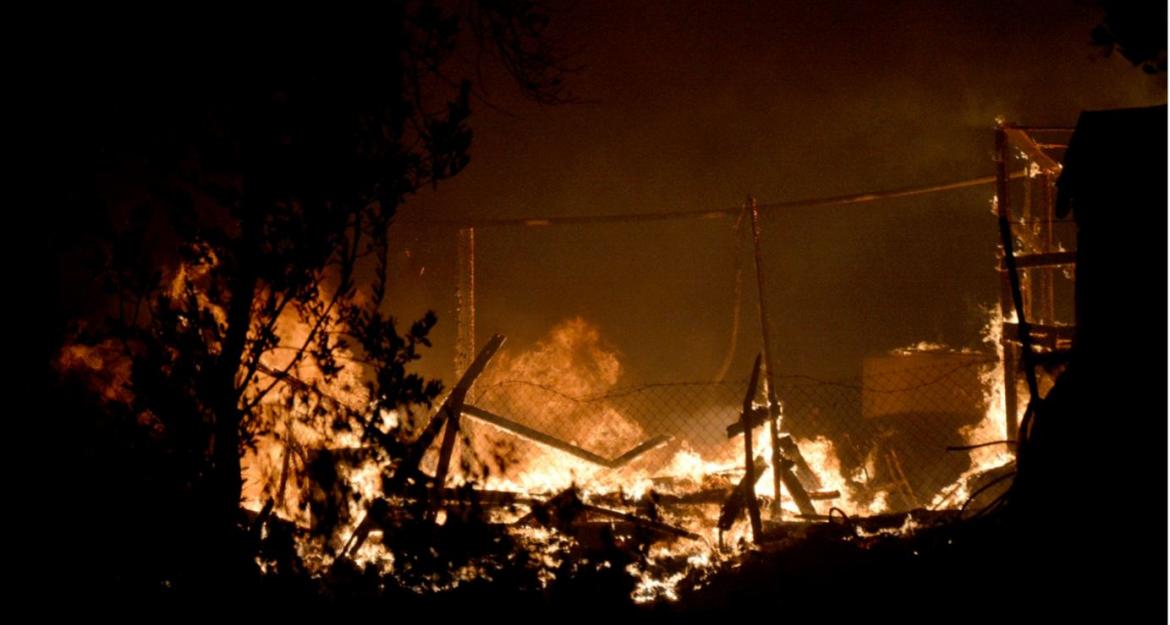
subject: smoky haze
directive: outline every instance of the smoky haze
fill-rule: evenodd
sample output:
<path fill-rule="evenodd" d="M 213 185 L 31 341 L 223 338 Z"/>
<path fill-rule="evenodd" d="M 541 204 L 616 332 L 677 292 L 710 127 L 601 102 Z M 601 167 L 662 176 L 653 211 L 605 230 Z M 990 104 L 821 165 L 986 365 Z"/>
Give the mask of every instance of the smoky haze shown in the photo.
<path fill-rule="evenodd" d="M 1021 123 L 1072 126 L 1080 110 L 1150 105 L 1166 101 L 1165 77 L 1148 77 L 1117 56 L 1106 58 L 1087 41 L 1100 13 L 1094 5 L 1074 2 L 583 2 L 558 16 L 557 32 L 584 70 L 572 77 L 572 90 L 586 102 L 545 108 L 517 100 L 502 80 L 488 81 L 491 105 L 476 106 L 471 164 L 460 176 L 407 202 L 395 227 L 394 309 L 405 320 L 433 308 L 441 320 L 420 369 L 450 381 L 455 333 L 455 237 L 452 228 L 434 222 L 567 215 L 624 214 L 729 208 L 753 194 L 764 204 L 991 176 L 995 117 Z M 622 358 L 624 383 L 714 379 L 732 340 L 737 266 L 742 268 L 739 324 L 730 378 L 744 377 L 761 344 L 750 242 L 732 218 L 621 224 L 477 228 L 476 236 L 477 341 L 500 331 L 514 349 L 530 345 L 561 320 L 579 316 L 594 324 Z M 987 308 L 997 302 L 996 231 L 987 187 L 856 205 L 765 212 L 763 223 L 764 267 L 778 370 L 822 377 L 856 376 L 863 358 L 922 340 L 977 348 Z"/>

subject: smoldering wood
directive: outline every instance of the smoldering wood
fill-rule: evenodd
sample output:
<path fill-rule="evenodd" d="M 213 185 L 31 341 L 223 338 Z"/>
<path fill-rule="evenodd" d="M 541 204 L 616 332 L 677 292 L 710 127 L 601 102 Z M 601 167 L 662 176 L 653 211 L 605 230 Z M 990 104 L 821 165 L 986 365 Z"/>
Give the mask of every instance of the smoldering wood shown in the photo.
<path fill-rule="evenodd" d="M 669 442 L 673 438 L 665 435 L 657 435 L 641 443 L 613 459 L 606 458 L 562 440 L 482 408 L 466 404 L 462 406 L 463 414 L 480 420 L 534 442 L 565 452 L 587 462 L 612 469 L 621 468 L 638 457 Z"/>

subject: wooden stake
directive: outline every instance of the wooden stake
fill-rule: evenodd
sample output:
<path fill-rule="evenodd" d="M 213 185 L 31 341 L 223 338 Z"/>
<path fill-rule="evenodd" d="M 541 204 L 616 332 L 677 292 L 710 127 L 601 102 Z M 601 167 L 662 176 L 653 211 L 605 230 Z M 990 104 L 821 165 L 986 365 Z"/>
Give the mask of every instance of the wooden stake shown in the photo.
<path fill-rule="evenodd" d="M 751 416 L 753 412 L 753 401 L 757 392 L 761 363 L 761 356 L 757 354 L 748 388 L 744 398 L 741 416 L 743 421 L 745 456 L 745 473 L 744 482 L 753 486 L 744 488 L 741 494 L 748 510 L 751 523 L 753 541 L 758 543 L 762 535 L 762 526 L 757 499 L 754 490 L 754 485 L 757 479 L 752 441 L 752 429 L 750 423 Z"/>
<path fill-rule="evenodd" d="M 752 228 L 758 291 L 758 302 L 766 365 L 768 402 L 770 411 L 769 430 L 772 446 L 772 455 L 774 498 L 774 517 L 777 521 L 782 519 L 781 495 L 780 454 L 778 436 L 780 415 L 775 382 L 775 362 L 771 348 L 771 335 L 768 315 L 766 309 L 766 292 L 763 271 L 762 249 L 760 239 L 759 207 L 754 197 L 749 195 L 745 209 L 750 210 L 752 221 Z M 750 436 L 750 426 L 745 426 L 745 437 Z"/>

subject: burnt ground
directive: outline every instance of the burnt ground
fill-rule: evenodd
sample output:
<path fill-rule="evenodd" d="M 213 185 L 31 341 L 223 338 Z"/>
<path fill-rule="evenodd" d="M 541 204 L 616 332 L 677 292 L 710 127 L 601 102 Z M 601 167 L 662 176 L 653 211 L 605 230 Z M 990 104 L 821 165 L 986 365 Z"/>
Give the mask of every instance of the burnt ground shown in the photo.
<path fill-rule="evenodd" d="M 952 515 L 916 513 L 911 531 L 882 533 L 878 526 L 895 529 L 905 522 L 905 514 L 861 522 L 865 527 L 834 523 L 770 529 L 770 541 L 726 562 L 702 580 L 686 579 L 679 586 L 679 601 L 634 606 L 628 598 L 634 582 L 620 567 L 579 567 L 540 590 L 521 566 L 496 570 L 491 581 L 470 581 L 451 591 L 423 594 L 389 586 L 372 569 L 342 568 L 316 583 L 303 575 L 273 575 L 238 588 L 228 597 L 191 593 L 153 593 L 130 602 L 116 592 L 96 597 L 86 608 L 116 608 L 121 613 L 159 616 L 229 605 L 258 618 L 289 616 L 301 621 L 315 615 L 332 620 L 357 616 L 375 621 L 442 622 L 578 622 L 707 623 L 718 625 L 742 619 L 754 622 L 884 622 L 935 623 L 976 621 L 1009 623 L 1094 622 L 1090 615 L 1101 615 L 1110 622 L 1153 622 L 1164 607 L 1162 571 L 1142 567 L 1142 559 L 1160 563 L 1161 554 L 1111 553 L 1113 545 L 1096 535 L 1055 550 L 1023 541 L 1009 514 L 1000 513 L 961 522 Z"/>

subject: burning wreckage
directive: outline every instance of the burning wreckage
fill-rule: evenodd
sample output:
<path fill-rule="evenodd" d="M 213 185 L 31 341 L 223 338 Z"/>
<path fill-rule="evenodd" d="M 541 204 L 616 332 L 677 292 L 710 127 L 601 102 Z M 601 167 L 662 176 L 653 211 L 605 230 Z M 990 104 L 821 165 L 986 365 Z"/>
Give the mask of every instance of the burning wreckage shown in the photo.
<path fill-rule="evenodd" d="M 615 574 L 638 603 L 670 599 L 707 584 L 720 569 L 756 549 L 782 549 L 812 537 L 856 543 L 901 537 L 997 502 L 1015 471 L 1017 427 L 1025 412 L 1021 394 L 1042 395 L 1052 387 L 1072 335 L 1070 296 L 1060 285 L 1073 276 L 1075 235 L 1055 214 L 1055 187 L 1069 129 L 1034 129 L 1000 125 L 997 193 L 993 205 L 1000 222 L 1002 299 L 983 331 L 992 355 L 924 344 L 866 360 L 860 386 L 829 385 L 849 392 L 850 402 L 818 396 L 769 372 L 766 347 L 746 379 L 721 386 L 728 391 L 705 412 L 705 441 L 678 402 L 650 402 L 638 419 L 626 414 L 619 400 L 636 392 L 615 389 L 621 363 L 599 343 L 599 330 L 579 318 L 563 322 L 529 352 L 503 352 L 504 336 L 494 335 L 464 365 L 458 381 L 434 412 L 418 423 L 409 412 L 384 411 L 367 432 L 331 430 L 300 417 L 373 405 L 363 388 L 357 357 L 342 364 L 340 376 L 321 377 L 307 360 L 293 367 L 278 351 L 263 355 L 254 384 L 284 382 L 318 403 L 275 396 L 264 405 L 276 417 L 243 455 L 244 503 L 256 541 L 282 541 L 297 553 L 296 565 L 260 549 L 260 569 L 280 573 L 295 568 L 316 577 L 361 570 L 388 577 L 418 592 L 442 591 L 520 566 L 541 584 L 589 570 Z M 848 403 L 859 419 L 835 430 L 811 418 L 830 403 Z M 65 352 L 64 365 L 101 369 L 101 355 L 76 345 Z M 308 330 L 291 313 L 277 323 L 277 332 L 296 338 Z M 522 387 L 541 392 L 537 400 L 519 397 Z M 654 428 L 655 424 L 684 422 L 686 427 Z"/>
<path fill-rule="evenodd" d="M 397 463 L 381 464 L 357 452 L 360 442 L 309 451 L 290 429 L 245 460 L 254 528 L 259 533 L 277 524 L 296 538 L 298 553 L 311 570 L 324 573 L 346 565 L 400 576 L 421 591 L 440 590 L 492 575 L 491 559 L 511 557 L 489 550 L 486 558 L 470 559 L 452 576 L 432 574 L 399 552 L 443 541 L 511 542 L 529 553 L 545 582 L 590 561 L 606 567 L 619 566 L 632 585 L 630 595 L 638 602 L 677 599 L 681 584 L 695 587 L 753 545 L 784 545 L 815 532 L 827 532 L 836 540 L 871 540 L 954 518 L 974 488 L 1012 471 L 1013 457 L 1002 445 L 959 450 L 966 460 L 947 473 L 945 482 L 917 479 L 915 459 L 902 457 L 886 436 L 853 467 L 844 469 L 833 441 L 824 436 L 802 438 L 783 431 L 780 401 L 771 400 L 762 357 L 757 356 L 738 406 L 724 406 L 723 443 L 700 450 L 694 442 L 663 434 L 651 435 L 611 406 L 590 403 L 585 424 L 567 440 L 540 429 L 555 429 L 531 409 L 518 416 L 502 414 L 509 403 L 499 400 L 510 379 L 540 369 L 581 391 L 590 385 L 571 371 L 569 352 L 589 352 L 603 366 L 617 364 L 596 347 L 597 331 L 580 319 L 561 324 L 534 352 L 499 359 L 504 336 L 492 336 L 437 409 L 413 429 Z M 994 362 L 981 355 L 944 352 L 922 345 L 885 359 L 903 365 L 937 358 L 980 373 L 971 383 L 988 393 L 978 401 L 985 411 L 961 429 L 961 444 L 1003 440 L 1003 388 Z M 334 526 L 322 539 L 314 513 L 329 509 L 330 495 L 310 479 L 290 477 L 297 464 L 307 468 L 324 459 L 338 467 L 336 477 L 353 489 L 341 512 L 324 515 Z M 886 412 L 912 413 L 911 407 L 888 408 L 904 391 L 884 389 Z M 408 425 L 395 414 L 386 414 L 384 435 Z M 555 395 L 543 409 L 558 414 Z M 878 408 L 868 408 L 872 419 L 882 420 Z M 879 393 L 882 375 L 873 374 Z"/>
<path fill-rule="evenodd" d="M 701 447 L 684 435 L 654 434 L 606 401 L 582 402 L 585 396 L 616 397 L 617 357 L 598 346 L 598 331 L 580 318 L 560 324 L 533 352 L 499 360 L 504 336 L 488 339 L 436 411 L 420 424 L 394 412 L 383 414 L 379 436 L 408 441 L 391 460 L 357 452 L 370 443 L 355 435 L 331 440 L 298 430 L 294 419 L 245 458 L 246 502 L 257 536 L 280 530 L 294 538 L 299 556 L 318 575 L 345 565 L 400 576 L 421 591 L 439 590 L 493 575 L 486 561 L 469 559 L 454 574 L 436 575 L 402 557 L 403 548 L 426 548 L 437 540 L 515 544 L 528 553 L 543 582 L 591 562 L 629 576 L 632 597 L 639 602 L 676 598 L 685 581 L 692 589 L 750 545 L 785 545 L 817 533 L 848 541 L 905 535 L 920 527 L 955 519 L 972 501 L 995 502 L 1014 472 L 1013 442 L 1022 409 L 1020 394 L 1046 392 L 1055 376 L 1051 366 L 1037 377 L 1036 359 L 1058 363 L 1071 335 L 1058 282 L 1070 278 L 1075 256 L 1054 212 L 1054 186 L 1069 130 L 1000 126 L 998 188 L 993 206 L 1000 219 L 1004 245 L 1000 268 L 1004 297 L 984 332 L 997 357 L 925 344 L 866 361 L 859 411 L 875 433 L 848 464 L 838 449 L 850 434 L 828 436 L 798 421 L 789 433 L 779 383 L 767 371 L 765 354 L 758 355 L 736 405 L 721 405 L 723 443 Z M 916 389 L 942 381 L 965 407 L 959 415 L 925 406 Z M 543 400 L 519 407 L 507 399 L 516 383 L 548 390 Z M 260 372 L 304 387 L 337 403 L 343 401 L 271 363 Z M 913 426 L 944 435 L 949 447 L 896 439 Z M 943 371 L 938 379 L 906 385 L 906 371 Z M 325 486 L 305 475 L 327 464 Z M 328 484 L 346 484 L 341 498 L 328 493 Z M 512 559 L 516 555 L 487 549 L 488 557 Z M 585 351 L 585 374 L 574 351 Z M 1026 389 L 1016 378 L 1026 372 Z"/>

